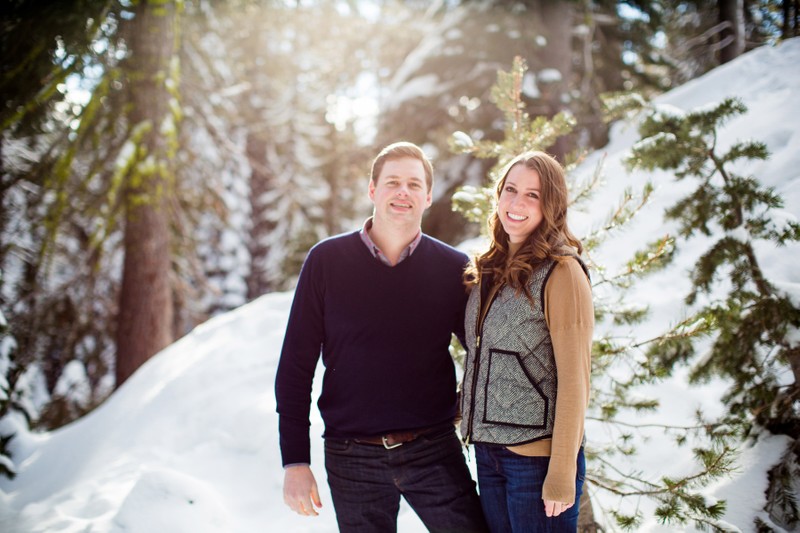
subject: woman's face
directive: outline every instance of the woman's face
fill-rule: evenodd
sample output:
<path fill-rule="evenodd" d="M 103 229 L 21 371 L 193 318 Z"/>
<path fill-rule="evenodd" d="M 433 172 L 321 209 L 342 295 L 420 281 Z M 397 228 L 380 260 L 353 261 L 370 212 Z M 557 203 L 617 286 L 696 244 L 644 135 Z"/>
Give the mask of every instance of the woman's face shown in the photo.
<path fill-rule="evenodd" d="M 498 200 L 497 214 L 504 229 L 512 243 L 521 243 L 526 240 L 542 221 L 543 216 L 541 208 L 541 181 L 538 172 L 519 164 L 511 168 L 507 175 Z"/>

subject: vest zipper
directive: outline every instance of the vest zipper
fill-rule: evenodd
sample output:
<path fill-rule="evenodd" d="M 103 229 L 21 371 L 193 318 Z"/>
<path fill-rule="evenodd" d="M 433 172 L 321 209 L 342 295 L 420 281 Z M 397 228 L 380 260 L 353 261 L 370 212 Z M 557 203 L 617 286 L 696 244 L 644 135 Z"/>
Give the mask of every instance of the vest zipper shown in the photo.
<path fill-rule="evenodd" d="M 473 377 L 471 386 L 470 405 L 470 414 L 467 426 L 467 433 L 464 438 L 465 446 L 469 446 L 475 414 L 475 395 L 477 387 L 478 376 L 480 365 L 481 341 L 483 324 L 491 306 L 499 291 L 498 289 L 493 290 L 491 288 L 488 295 L 489 301 L 485 310 L 484 310 L 482 301 L 479 302 L 478 310 L 476 318 L 475 330 L 476 336 L 476 346 L 473 365 Z M 483 280 L 480 280 L 476 289 L 480 291 L 480 286 Z"/>
<path fill-rule="evenodd" d="M 465 446 L 469 446 L 473 426 L 473 422 L 475 415 L 475 396 L 477 385 L 480 355 L 480 335 L 476 330 L 476 346 L 473 363 L 473 372 L 470 397 L 470 407 L 469 416 L 466 435 L 464 439 Z M 476 328 L 479 326 L 476 323 Z"/>

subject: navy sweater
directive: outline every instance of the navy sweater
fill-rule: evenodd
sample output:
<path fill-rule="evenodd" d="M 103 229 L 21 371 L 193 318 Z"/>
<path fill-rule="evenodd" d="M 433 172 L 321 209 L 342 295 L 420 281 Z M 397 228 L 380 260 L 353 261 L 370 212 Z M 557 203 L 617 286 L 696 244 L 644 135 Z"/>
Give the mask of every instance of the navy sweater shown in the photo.
<path fill-rule="evenodd" d="M 464 343 L 463 317 L 467 296 L 462 281 L 462 273 L 467 261 L 466 255 L 443 243 L 425 235 L 413 253 L 394 267 L 389 267 L 372 256 L 356 231 L 324 240 L 311 249 L 301 271 L 292 306 L 276 377 L 276 397 L 283 464 L 310 463 L 309 419 L 312 381 L 320 353 L 325 367 L 322 389 L 318 404 L 325 426 L 325 437 L 345 439 L 425 427 L 453 420 L 456 406 L 456 381 L 454 365 L 448 350 L 452 332 Z"/>

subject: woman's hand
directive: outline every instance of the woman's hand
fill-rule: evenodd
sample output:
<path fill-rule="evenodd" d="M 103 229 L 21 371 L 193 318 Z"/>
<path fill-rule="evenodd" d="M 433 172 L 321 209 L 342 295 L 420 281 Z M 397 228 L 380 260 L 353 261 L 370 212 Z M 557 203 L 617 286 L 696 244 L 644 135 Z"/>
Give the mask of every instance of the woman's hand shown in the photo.
<path fill-rule="evenodd" d="M 573 506 L 573 503 L 566 503 L 549 500 L 544 500 L 545 512 L 547 517 L 555 517 L 559 515 L 567 510 Z"/>

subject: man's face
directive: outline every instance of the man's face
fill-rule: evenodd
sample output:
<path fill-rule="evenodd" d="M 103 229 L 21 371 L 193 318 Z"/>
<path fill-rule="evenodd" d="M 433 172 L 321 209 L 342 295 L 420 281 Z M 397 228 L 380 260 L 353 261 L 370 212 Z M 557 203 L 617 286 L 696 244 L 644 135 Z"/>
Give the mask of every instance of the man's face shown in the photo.
<path fill-rule="evenodd" d="M 377 184 L 370 180 L 369 187 L 369 196 L 375 207 L 375 219 L 391 223 L 420 225 L 424 211 L 432 203 L 432 191 L 428 190 L 423 163 L 418 159 L 410 157 L 396 158 L 385 162 L 377 180 Z"/>

